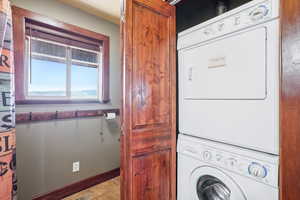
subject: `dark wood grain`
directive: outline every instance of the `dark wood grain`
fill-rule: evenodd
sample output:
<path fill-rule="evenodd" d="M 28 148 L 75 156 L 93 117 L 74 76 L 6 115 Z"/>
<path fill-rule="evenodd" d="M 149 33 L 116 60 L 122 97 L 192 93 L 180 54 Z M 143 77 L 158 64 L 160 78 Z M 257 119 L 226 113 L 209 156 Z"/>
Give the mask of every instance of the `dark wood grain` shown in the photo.
<path fill-rule="evenodd" d="M 13 35 L 14 51 L 15 81 L 15 99 L 16 101 L 25 99 L 24 88 L 24 79 L 23 75 L 25 74 L 24 64 L 25 66 L 25 24 L 24 17 L 23 17 L 18 14 L 17 15 L 18 8 L 14 7 L 13 7 L 12 11 L 13 29 Z"/>
<path fill-rule="evenodd" d="M 62 22 L 30 11 L 19 7 L 14 6 L 12 7 L 13 19 L 13 29 L 14 47 L 15 69 L 15 78 L 16 104 L 45 104 L 54 103 L 58 104 L 65 103 L 93 103 L 96 101 L 80 101 L 66 100 L 62 101 L 58 100 L 31 100 L 25 99 L 24 89 L 25 59 L 25 36 L 26 32 L 25 28 L 26 24 L 26 20 L 32 21 L 37 24 L 42 24 L 58 31 L 63 31 L 67 33 L 71 33 L 75 36 L 83 37 L 90 40 L 99 41 L 102 43 L 103 59 L 103 65 L 102 88 L 102 102 L 97 101 L 97 103 L 107 103 L 110 101 L 109 86 L 109 40 L 110 40 L 108 36 L 98 33 L 73 25 Z"/>
<path fill-rule="evenodd" d="M 102 109 L 100 110 L 88 110 L 70 111 L 66 111 L 46 112 L 34 112 L 20 113 L 16 114 L 16 122 L 19 123 L 23 123 L 39 121 L 59 120 L 64 119 L 81 118 L 90 117 L 105 116 L 106 114 L 112 112 L 117 114 L 115 115 L 119 115 L 119 109 Z"/>
<path fill-rule="evenodd" d="M 85 104 L 89 103 L 98 104 L 108 103 L 109 101 L 110 100 L 105 101 L 91 100 L 28 100 L 22 99 L 24 100 L 16 100 L 16 104 L 18 105 L 22 105 L 39 104 Z"/>
<path fill-rule="evenodd" d="M 110 41 L 108 40 L 103 40 L 103 50 L 102 48 L 103 56 L 103 65 L 102 82 L 102 103 L 106 103 L 110 102 L 110 92 L 109 94 L 110 87 L 110 78 L 109 67 L 110 49 Z"/>
<path fill-rule="evenodd" d="M 159 200 L 176 200 L 176 56 L 176 48 L 175 7 L 171 6 L 167 3 L 160 0 L 126 0 L 125 21 L 121 22 L 122 33 L 122 37 L 123 92 L 122 117 L 122 130 L 121 143 L 122 147 L 121 168 L 121 200 L 137 200 L 141 199 L 150 200 L 154 199 Z"/>
<path fill-rule="evenodd" d="M 33 196 L 33 200 L 60 200 L 75 193 L 79 192 L 93 186 L 109 180 L 116 177 L 120 175 L 120 170 L 119 168 L 91 177 L 83 180 L 53 191 L 45 194 L 34 197 Z"/>
<path fill-rule="evenodd" d="M 109 40 L 109 37 L 103 34 L 102 34 L 85 29 L 81 28 L 81 27 L 70 24 L 65 23 L 61 21 L 51 18 L 47 17 L 47 16 L 36 13 L 22 8 L 16 6 L 12 6 L 12 10 L 14 15 L 22 16 L 26 19 L 28 19 L 45 24 L 46 24 L 52 27 L 56 27 L 60 29 L 72 32 L 85 37 L 94 38 L 97 40 L 101 40 L 106 41 L 104 40 Z"/>
<path fill-rule="evenodd" d="M 132 79 L 133 91 L 132 103 L 133 115 L 133 129 L 146 128 L 146 127 L 155 125 L 160 126 L 169 126 L 170 118 L 170 93 L 169 89 L 170 89 L 169 58 L 169 46 L 164 44 L 169 44 L 169 29 L 162 27 L 168 27 L 169 19 L 170 18 L 157 14 L 152 10 L 136 4 L 133 9 L 133 39 L 133 74 Z M 141 19 L 148 23 L 140 23 Z"/>
<path fill-rule="evenodd" d="M 171 182 L 165 180 L 169 180 L 171 176 L 170 166 L 171 162 L 171 151 L 169 148 L 168 150 L 148 153 L 142 156 L 134 157 L 133 162 L 133 200 L 166 200 L 171 199 L 171 194 L 170 190 L 171 186 Z"/>
<path fill-rule="evenodd" d="M 294 0 L 283 0 L 281 3 L 281 17 L 282 39 L 282 58 L 281 81 L 281 95 L 280 116 L 281 140 L 280 163 L 280 196 L 281 200 L 298 200 L 300 195 L 300 184 L 299 180 L 300 172 L 300 155 L 299 157 L 300 149 L 300 64 L 294 63 L 292 59 L 299 53 L 300 43 L 300 25 L 299 21 L 300 17 L 300 1 Z"/>

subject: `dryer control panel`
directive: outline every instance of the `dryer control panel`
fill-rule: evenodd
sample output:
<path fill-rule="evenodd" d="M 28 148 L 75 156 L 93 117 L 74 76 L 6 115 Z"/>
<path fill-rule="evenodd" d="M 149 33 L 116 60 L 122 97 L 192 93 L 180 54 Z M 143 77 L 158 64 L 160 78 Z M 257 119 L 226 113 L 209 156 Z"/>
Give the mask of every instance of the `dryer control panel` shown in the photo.
<path fill-rule="evenodd" d="M 198 43 L 212 39 L 216 37 L 220 36 L 240 30 L 257 24 L 265 22 L 269 20 L 274 19 L 279 17 L 279 0 L 255 0 L 251 2 L 244 5 L 237 9 L 235 9 L 205 22 L 180 33 L 179 32 L 178 39 L 178 49 L 185 48 Z"/>
<path fill-rule="evenodd" d="M 245 150 L 238 147 L 232 147 L 225 144 L 220 144 L 213 142 L 200 139 L 196 138 L 201 142 L 196 142 L 188 140 L 179 139 L 178 149 L 178 153 L 187 155 L 207 163 L 214 166 L 248 177 L 255 180 L 277 188 L 278 186 L 278 156 L 271 155 L 259 152 L 249 150 Z"/>

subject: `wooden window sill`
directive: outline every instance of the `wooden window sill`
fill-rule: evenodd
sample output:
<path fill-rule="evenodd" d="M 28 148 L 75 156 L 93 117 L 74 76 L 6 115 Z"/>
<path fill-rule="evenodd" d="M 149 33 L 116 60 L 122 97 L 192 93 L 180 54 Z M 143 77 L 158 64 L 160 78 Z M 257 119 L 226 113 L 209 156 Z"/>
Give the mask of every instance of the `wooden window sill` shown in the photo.
<path fill-rule="evenodd" d="M 16 105 L 31 105 L 38 104 L 89 104 L 93 103 L 98 104 L 106 104 L 110 102 L 110 100 L 105 101 L 93 100 L 17 100 L 16 103 Z"/>
<path fill-rule="evenodd" d="M 25 123 L 41 121 L 49 121 L 54 120 L 71 119 L 78 118 L 95 117 L 104 116 L 108 113 L 116 113 L 116 115 L 120 115 L 120 110 L 118 109 L 98 109 L 96 110 L 86 110 L 70 111 L 66 111 L 46 112 L 35 112 L 17 113 L 16 116 L 16 122 L 17 124 L 21 123 Z"/>

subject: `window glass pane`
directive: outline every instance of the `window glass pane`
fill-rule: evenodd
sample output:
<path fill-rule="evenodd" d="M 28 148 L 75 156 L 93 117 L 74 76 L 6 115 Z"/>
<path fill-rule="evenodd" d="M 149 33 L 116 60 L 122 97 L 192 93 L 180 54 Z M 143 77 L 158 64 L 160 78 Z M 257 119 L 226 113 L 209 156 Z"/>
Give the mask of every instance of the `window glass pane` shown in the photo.
<path fill-rule="evenodd" d="M 93 63 L 97 64 L 98 62 L 98 54 L 93 52 L 86 51 L 79 49 L 72 49 L 72 59 L 74 60 L 86 62 Z"/>
<path fill-rule="evenodd" d="M 66 48 L 65 46 L 61 46 L 59 45 L 46 42 L 32 39 L 31 42 L 31 50 L 33 53 L 37 53 L 52 56 L 65 58 L 66 56 Z"/>
<path fill-rule="evenodd" d="M 72 65 L 71 78 L 71 94 L 72 98 L 96 99 L 98 95 L 97 93 L 98 83 L 98 68 L 89 67 L 77 65 Z"/>
<path fill-rule="evenodd" d="M 43 60 L 35 58 L 31 58 L 31 68 L 29 71 L 30 74 L 28 82 L 28 90 L 29 96 L 43 96 L 47 97 L 56 96 L 66 96 L 66 81 L 67 67 L 65 63 L 56 62 L 44 59 Z M 31 69 L 31 74 L 30 72 Z"/>

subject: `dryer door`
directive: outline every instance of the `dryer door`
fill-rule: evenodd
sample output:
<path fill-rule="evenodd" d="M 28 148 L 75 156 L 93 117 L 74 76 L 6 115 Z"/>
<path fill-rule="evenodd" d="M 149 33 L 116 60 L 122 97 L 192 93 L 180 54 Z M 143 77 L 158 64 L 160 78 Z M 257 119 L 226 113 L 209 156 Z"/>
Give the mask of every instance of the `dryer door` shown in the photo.
<path fill-rule="evenodd" d="M 201 167 L 196 169 L 191 176 L 191 187 L 193 195 L 193 200 L 246 200 L 245 196 L 238 184 L 234 182 L 234 180 L 220 170 L 212 167 Z"/>
<path fill-rule="evenodd" d="M 197 46 L 183 50 L 179 54 L 181 64 L 179 64 L 179 68 L 183 68 L 180 74 L 183 86 L 184 99 L 189 100 L 204 100 L 208 99 L 215 100 L 220 100 L 224 99 L 231 100 L 236 99 L 249 100 L 265 99 L 267 94 L 266 81 L 266 53 L 267 31 L 265 27 L 261 27 L 256 29 L 228 36 Z"/>

